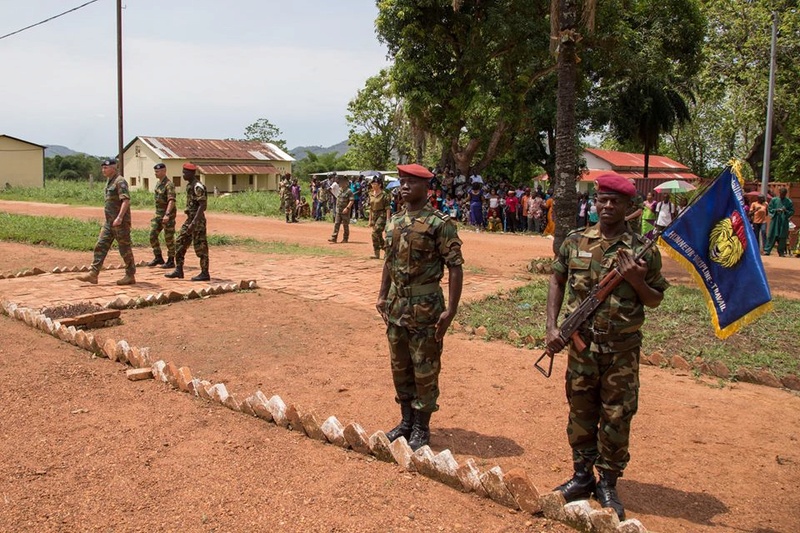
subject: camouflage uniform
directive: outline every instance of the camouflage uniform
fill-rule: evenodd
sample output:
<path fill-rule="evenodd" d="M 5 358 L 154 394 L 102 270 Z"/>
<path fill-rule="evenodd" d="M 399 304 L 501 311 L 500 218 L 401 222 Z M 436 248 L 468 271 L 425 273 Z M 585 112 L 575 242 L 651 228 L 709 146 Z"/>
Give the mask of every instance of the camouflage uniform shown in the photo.
<path fill-rule="evenodd" d="M 286 217 L 286 222 L 288 222 L 296 220 L 295 211 L 295 204 L 291 184 L 287 182 L 287 183 L 281 190 L 281 205 Z"/>
<path fill-rule="evenodd" d="M 334 222 L 334 229 L 330 240 L 335 242 L 338 237 L 339 230 L 341 224 L 343 227 L 343 242 L 347 242 L 349 238 L 349 225 L 352 212 L 355 207 L 354 194 L 349 186 L 343 186 L 339 195 L 336 201 L 336 212 Z M 349 202 L 353 202 L 350 212 L 345 216 L 343 213 L 344 209 L 351 203 Z"/>
<path fill-rule="evenodd" d="M 189 244 L 193 244 L 195 254 L 200 258 L 200 265 L 203 272 L 208 272 L 209 264 L 209 254 L 206 233 L 206 224 L 205 213 L 201 214 L 193 227 L 189 230 L 189 226 L 195 218 L 201 204 L 205 205 L 207 201 L 207 193 L 206 188 L 197 178 L 186 184 L 187 199 L 185 212 L 187 219 L 183 224 L 176 243 L 177 247 L 175 258 L 176 266 L 181 269 L 183 268 L 185 254 Z"/>
<path fill-rule="evenodd" d="M 96 275 L 100 270 L 112 244 L 116 239 L 120 255 L 124 259 L 126 275 L 133 276 L 137 270 L 131 246 L 131 217 L 130 208 L 124 215 L 120 226 L 114 227 L 112 224 L 119 214 L 123 200 L 130 200 L 128 184 L 124 177 L 118 175 L 107 180 L 104 192 L 105 196 L 105 202 L 104 209 L 105 221 L 94 249 L 91 269 Z"/>
<path fill-rule="evenodd" d="M 624 280 L 601 305 L 580 334 L 587 343 L 587 350 L 578 353 L 570 344 L 566 382 L 566 393 L 570 408 L 567 432 L 575 463 L 587 462 L 605 470 L 622 472 L 630 459 L 628 450 L 631 421 L 638 408 L 640 330 L 645 318 L 644 309 L 633 287 Z M 612 240 L 603 239 L 598 226 L 572 231 L 566 238 L 553 265 L 553 270 L 567 279 L 567 313 L 574 311 L 591 290 L 615 265 L 617 248 L 629 249 L 634 256 L 645 244 L 644 239 L 633 232 L 629 231 Z M 664 291 L 669 285 L 661 274 L 661 257 L 657 248 L 651 248 L 643 258 L 647 266 L 645 282 L 654 289 Z"/>
<path fill-rule="evenodd" d="M 175 237 L 176 215 L 177 210 L 173 209 L 169 216 L 168 221 L 164 224 L 163 219 L 166 213 L 168 203 L 171 199 L 174 205 L 176 197 L 174 183 L 167 177 L 163 177 L 159 182 L 154 191 L 154 195 L 156 208 L 155 216 L 151 221 L 150 244 L 156 257 L 161 257 L 161 250 L 159 240 L 159 235 L 163 228 L 165 242 L 170 259 L 175 256 Z"/>
<path fill-rule="evenodd" d="M 397 402 L 410 402 L 414 410 L 432 412 L 438 410 L 437 399 L 439 395 L 438 380 L 443 343 L 435 339 L 435 325 L 445 308 L 444 296 L 439 285 L 446 267 L 462 266 L 461 241 L 458 236 L 456 224 L 446 215 L 426 204 L 418 213 L 403 211 L 393 216 L 387 228 L 386 257 L 391 283 L 387 298 L 388 325 L 387 330 Z"/>
<path fill-rule="evenodd" d="M 391 197 L 388 191 L 382 190 L 375 194 L 370 190 L 369 197 L 369 209 L 372 216 L 373 223 L 372 236 L 373 247 L 377 258 L 380 250 L 385 247 L 384 231 L 386 227 L 386 211 L 390 209 Z"/>
<path fill-rule="evenodd" d="M 280 206 L 279 208 L 280 212 L 285 212 L 286 208 L 285 197 L 285 191 L 289 188 L 287 180 L 282 176 L 279 181 L 279 190 Z"/>

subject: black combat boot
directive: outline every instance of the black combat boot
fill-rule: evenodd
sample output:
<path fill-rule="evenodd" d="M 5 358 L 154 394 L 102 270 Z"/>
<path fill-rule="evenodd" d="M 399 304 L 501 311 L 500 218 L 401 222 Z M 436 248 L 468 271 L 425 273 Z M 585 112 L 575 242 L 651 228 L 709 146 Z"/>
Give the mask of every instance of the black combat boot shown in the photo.
<path fill-rule="evenodd" d="M 163 265 L 165 262 L 162 255 L 161 251 L 157 251 L 159 252 L 154 252 L 154 259 L 145 266 L 151 267 L 154 267 L 159 265 Z"/>
<path fill-rule="evenodd" d="M 430 431 L 429 424 L 432 413 L 423 411 L 415 410 L 414 416 L 415 416 L 411 435 L 408 443 L 412 450 L 415 451 L 425 445 L 429 444 L 430 440 Z"/>
<path fill-rule="evenodd" d="M 175 264 L 174 257 L 172 256 L 168 256 L 167 261 L 160 267 L 166 269 L 172 268 L 175 269 Z"/>
<path fill-rule="evenodd" d="M 210 281 L 210 276 L 207 270 L 202 270 L 199 274 L 191 278 L 191 281 Z"/>
<path fill-rule="evenodd" d="M 174 278 L 172 279 L 179 278 L 184 278 L 183 265 L 182 263 L 177 263 L 175 268 L 172 273 L 165 274 L 166 279 L 167 278 Z"/>
<path fill-rule="evenodd" d="M 620 500 L 617 493 L 616 488 L 617 479 L 621 476 L 621 472 L 599 469 L 598 467 L 599 479 L 596 489 L 596 498 L 603 508 L 612 508 L 617 514 L 621 521 L 625 521 L 625 513 L 623 505 Z"/>
<path fill-rule="evenodd" d="M 411 401 L 402 401 L 400 404 L 402 418 L 400 423 L 394 428 L 386 433 L 388 440 L 392 442 L 402 436 L 408 440 L 410 439 L 415 419 L 414 414 L 415 412 L 411 405 Z"/>
<path fill-rule="evenodd" d="M 587 499 L 595 492 L 596 486 L 596 481 L 593 470 L 593 462 L 585 460 L 583 461 L 576 461 L 574 464 L 574 474 L 572 478 L 566 482 L 556 487 L 553 491 L 557 491 L 561 493 L 566 501 L 570 502 L 583 499 Z"/>

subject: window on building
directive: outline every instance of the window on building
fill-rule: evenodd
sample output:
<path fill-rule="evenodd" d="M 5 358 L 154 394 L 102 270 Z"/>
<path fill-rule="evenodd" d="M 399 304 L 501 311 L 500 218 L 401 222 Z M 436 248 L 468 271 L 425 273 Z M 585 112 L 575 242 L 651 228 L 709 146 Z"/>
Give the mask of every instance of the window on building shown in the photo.
<path fill-rule="evenodd" d="M 143 186 L 144 190 L 148 190 L 149 192 L 149 178 L 143 178 Z"/>
<path fill-rule="evenodd" d="M 182 178 L 178 176 L 174 176 L 172 177 L 173 185 L 176 187 L 180 187 Z"/>
<path fill-rule="evenodd" d="M 249 178 L 249 185 L 253 185 L 254 183 L 254 175 L 250 175 Z"/>
<path fill-rule="evenodd" d="M 135 187 L 137 182 L 137 178 L 135 177 L 131 177 L 130 185 L 133 187 Z"/>
<path fill-rule="evenodd" d="M 231 175 L 232 181 L 232 185 L 236 185 L 237 183 L 237 175 L 233 174 L 235 175 Z"/>

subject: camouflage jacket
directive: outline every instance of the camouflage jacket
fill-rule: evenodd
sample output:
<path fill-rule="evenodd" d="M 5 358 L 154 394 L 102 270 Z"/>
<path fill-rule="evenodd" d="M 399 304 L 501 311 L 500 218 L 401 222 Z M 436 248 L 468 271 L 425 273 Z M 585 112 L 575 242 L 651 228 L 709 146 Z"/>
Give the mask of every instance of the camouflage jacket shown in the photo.
<path fill-rule="evenodd" d="M 347 186 L 341 187 L 341 191 L 337 199 L 336 210 L 340 215 L 352 200 L 354 202 L 355 197 L 353 191 Z"/>
<path fill-rule="evenodd" d="M 628 249 L 633 256 L 645 246 L 646 241 L 630 229 L 612 240 L 603 239 L 598 224 L 585 229 L 574 230 L 566 237 L 553 264 L 553 270 L 567 278 L 567 300 L 566 309 L 567 313 L 573 312 L 586 297 L 594 286 L 614 267 L 617 249 L 621 248 Z M 583 330 L 587 331 L 591 329 L 605 335 L 606 339 L 597 344 L 605 344 L 617 337 L 623 338 L 639 331 L 644 321 L 644 307 L 633 287 L 626 281 L 622 281 L 596 311 Z M 661 274 L 661 258 L 659 250 L 654 246 L 642 257 L 648 268 L 644 281 L 651 287 L 662 292 L 668 288 L 669 284 Z M 633 339 L 636 346 L 641 342 L 638 335 Z M 592 340 L 590 335 L 586 340 Z"/>
<path fill-rule="evenodd" d="M 156 213 L 162 215 L 166 214 L 166 210 L 169 200 L 175 201 L 176 198 L 175 187 L 171 180 L 167 177 L 165 177 L 159 181 L 154 190 L 154 197 L 156 208 Z M 175 210 L 170 214 L 174 214 Z"/>
<path fill-rule="evenodd" d="M 187 196 L 185 214 L 190 217 L 194 217 L 200 207 L 201 204 L 205 205 L 207 202 L 207 194 L 206 187 L 197 178 L 186 185 L 186 190 Z"/>
<path fill-rule="evenodd" d="M 390 322 L 403 327 L 422 327 L 434 325 L 445 308 L 443 294 L 439 285 L 444 273 L 444 267 L 454 267 L 462 265 L 461 241 L 458 236 L 455 222 L 448 216 L 426 204 L 419 212 L 402 211 L 392 217 L 387 227 L 386 250 L 386 263 L 389 269 L 391 284 L 387 299 L 387 306 Z"/>
<path fill-rule="evenodd" d="M 118 175 L 107 180 L 104 192 L 105 198 L 104 212 L 106 223 L 112 223 L 119 213 L 124 199 L 130 200 L 130 196 L 128 184 L 123 176 Z M 123 218 L 123 224 L 131 225 L 131 214 L 129 209 Z"/>
<path fill-rule="evenodd" d="M 381 216 L 385 216 L 387 210 L 389 210 L 391 202 L 391 194 L 387 191 L 383 190 L 376 195 L 371 191 L 369 194 L 369 205 L 370 213 L 372 213 L 375 220 Z"/>

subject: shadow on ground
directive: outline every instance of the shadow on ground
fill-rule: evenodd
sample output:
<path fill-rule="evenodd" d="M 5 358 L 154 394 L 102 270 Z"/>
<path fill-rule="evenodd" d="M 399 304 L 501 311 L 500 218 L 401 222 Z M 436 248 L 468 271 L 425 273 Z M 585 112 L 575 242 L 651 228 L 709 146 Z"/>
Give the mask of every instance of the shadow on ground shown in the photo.
<path fill-rule="evenodd" d="M 643 483 L 633 480 L 623 479 L 619 480 L 618 487 L 626 508 L 637 513 L 684 519 L 691 522 L 704 525 L 719 525 L 712 521 L 714 517 L 730 511 L 725 504 L 710 494 L 699 492 L 687 492 L 654 484 Z"/>
<path fill-rule="evenodd" d="M 459 428 L 438 428 L 432 427 L 431 447 L 436 450 L 448 448 L 452 453 L 476 456 L 487 459 L 501 457 L 522 456 L 525 450 L 511 439 L 503 436 L 493 435 L 487 435 Z"/>

